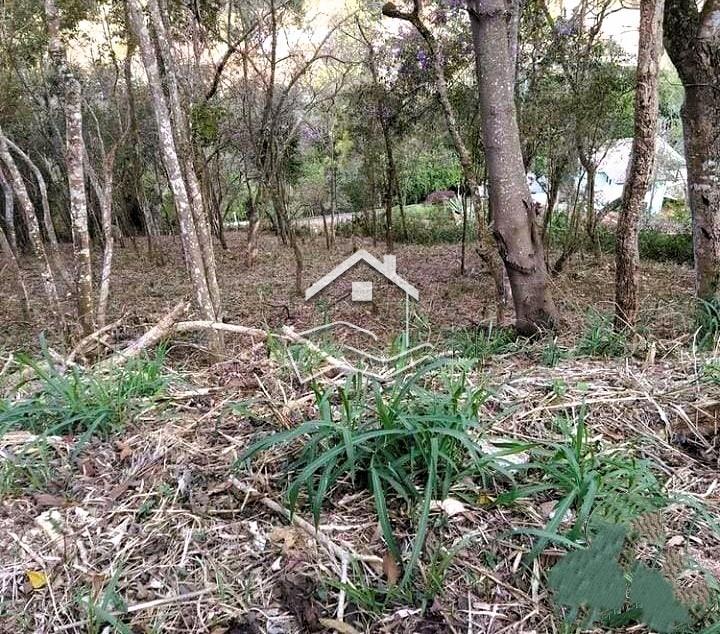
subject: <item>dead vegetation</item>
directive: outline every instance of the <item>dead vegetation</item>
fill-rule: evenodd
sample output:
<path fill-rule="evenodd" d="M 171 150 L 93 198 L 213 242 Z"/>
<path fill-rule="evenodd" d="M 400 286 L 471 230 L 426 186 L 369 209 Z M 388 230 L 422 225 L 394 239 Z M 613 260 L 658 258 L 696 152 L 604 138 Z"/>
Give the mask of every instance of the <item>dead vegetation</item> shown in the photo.
<path fill-rule="evenodd" d="M 5 477 L 0 516 L 0 630 L 10 632 L 101 632 L 108 625 L 120 632 L 391 632 L 557 632 L 564 628 L 545 576 L 566 551 L 561 542 L 546 541 L 539 557 L 529 558 L 563 496 L 554 488 L 507 498 L 515 489 L 498 477 L 459 483 L 447 500 L 433 500 L 419 564 L 408 586 L 401 582 L 417 530 L 415 510 L 398 500 L 389 507 L 394 534 L 405 556 L 401 563 L 389 552 L 368 487 L 341 478 L 328 489 L 316 529 L 305 497 L 291 518 L 285 494 L 297 445 L 274 447 L 247 464 L 237 462 L 249 445 L 266 434 L 293 428 L 319 415 L 316 396 L 292 379 L 273 347 L 256 332 L 227 333 L 230 358 L 208 366 L 194 328 L 166 325 L 168 385 L 154 397 L 140 398 L 118 431 L 88 440 L 73 432 L 42 439 L 28 431 L 13 431 L 0 436 L 0 459 L 7 474 L 19 456 L 40 451 L 47 474 L 42 487 L 27 481 L 16 487 Z M 478 413 L 484 441 L 515 443 L 529 456 L 538 448 L 571 442 L 566 431 L 583 422 L 589 459 L 617 457 L 650 465 L 668 501 L 660 510 L 664 532 L 661 548 L 647 541 L 634 544 L 636 559 L 658 562 L 667 571 L 679 560 L 676 591 L 695 598 L 698 628 L 716 623 L 720 580 L 720 505 L 717 434 L 720 392 L 712 356 L 692 348 L 692 330 L 674 317 L 673 304 L 688 301 L 689 271 L 655 265 L 647 270 L 643 307 L 648 329 L 627 342 L 622 356 L 602 359 L 568 354 L 582 343 L 605 350 L 589 331 L 583 316 L 589 305 L 601 306 L 613 293 L 597 281 L 608 278 L 604 261 L 559 279 L 555 293 L 569 328 L 564 339 L 488 349 L 481 360 L 476 348 L 466 381 L 486 394 Z M 399 249 L 398 268 L 419 287 L 423 303 L 418 311 L 429 339 L 442 340 L 450 323 L 477 327 L 484 303 L 493 311 L 489 282 L 457 277 L 456 250 L 446 247 Z M 120 275 L 108 318 L 121 320 L 101 336 L 104 359 L 118 359 L 188 291 L 181 268 L 171 264 L 151 272 L 130 250 L 118 254 Z M 236 302 L 228 308 L 228 323 L 279 331 L 288 314 L 297 329 L 310 325 L 317 314 L 293 297 L 288 252 L 261 255 L 258 268 L 240 277 L 220 275 L 224 294 Z M 1 316 L 9 332 L 5 347 L 31 341 L 35 333 L 20 322 L 19 304 Z M 390 332 L 391 301 L 370 316 L 380 332 Z M 314 260 L 311 277 L 342 257 L 337 253 Z M 91 365 L 97 353 L 80 349 L 69 361 Z M 4 354 L 2 381 L 18 368 L 9 351 Z M 574 516 L 561 514 L 556 529 L 569 532 Z M 334 313 L 353 321 L 340 300 Z M 629 623 L 619 631 L 648 631 Z M 339 376 L 324 379 L 326 385 L 345 381 Z M 170 322 L 186 319 L 178 308 Z M 551 345 L 564 354 L 548 354 Z"/>

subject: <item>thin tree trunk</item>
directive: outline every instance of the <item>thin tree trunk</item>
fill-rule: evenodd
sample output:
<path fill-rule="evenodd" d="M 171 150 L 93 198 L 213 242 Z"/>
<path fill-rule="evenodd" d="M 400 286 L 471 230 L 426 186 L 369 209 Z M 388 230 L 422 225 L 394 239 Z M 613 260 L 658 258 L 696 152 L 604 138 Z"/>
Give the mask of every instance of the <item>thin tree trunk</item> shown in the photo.
<path fill-rule="evenodd" d="M 21 299 L 21 304 L 24 317 L 28 322 L 31 318 L 31 313 L 27 289 L 22 273 L 17 260 L 16 255 L 6 237 L 5 232 L 0 229 L 0 251 L 8 262 L 11 269 L 15 277 Z"/>
<path fill-rule="evenodd" d="M 664 0 L 641 0 L 634 124 L 634 134 L 628 174 L 623 191 L 622 206 L 617 228 L 616 273 L 616 309 L 614 326 L 618 330 L 635 325 L 638 313 L 639 266 L 638 227 L 640 216 L 645 204 L 644 200 L 650 186 L 654 167 L 659 101 L 659 67 L 662 45 Z"/>
<path fill-rule="evenodd" d="M 133 31 L 138 40 L 142 58 L 148 79 L 163 160 L 175 203 L 186 262 L 194 287 L 197 302 L 204 319 L 218 321 L 207 278 L 205 266 L 190 201 L 176 147 L 170 115 L 162 86 L 155 50 L 150 38 L 138 0 L 127 0 L 128 12 Z M 219 354 L 222 349 L 222 341 L 214 331 L 209 333 L 212 351 Z"/>
<path fill-rule="evenodd" d="M 59 247 L 50 208 L 47 185 L 41 171 L 38 167 L 21 148 L 16 145 L 11 139 L 7 138 L 8 147 L 29 167 L 35 177 L 39 189 L 43 213 L 42 220 L 46 233 L 51 252 L 58 253 Z M 55 263 L 57 271 L 65 280 L 69 279 L 61 263 L 58 259 Z"/>
<path fill-rule="evenodd" d="M 4 135 L 0 128 L 0 159 L 5 165 L 10 183 L 17 199 L 28 234 L 29 241 L 40 268 L 46 296 L 50 309 L 59 325 L 63 326 L 63 320 L 59 302 L 58 293 L 52 269 L 49 263 L 43 242 L 40 228 L 34 207 L 28 193 L 22 176 L 11 154 Z"/>
<path fill-rule="evenodd" d="M 536 215 L 527 183 L 513 96 L 513 71 L 506 44 L 507 30 L 503 0 L 468 0 L 477 70 L 484 144 L 489 177 L 490 203 L 493 214 L 493 230 L 511 284 L 516 316 L 516 326 L 519 332 L 529 334 L 558 325 L 558 314 L 548 288 L 542 240 L 539 234 Z"/>
<path fill-rule="evenodd" d="M 5 174 L 4 168 L 0 167 L 0 187 L 2 187 L 4 198 L 4 213 L 5 229 L 8 242 L 14 254 L 17 254 L 18 248 L 14 214 L 14 196 L 12 188 Z"/>
<path fill-rule="evenodd" d="M 70 209 L 75 267 L 76 302 L 79 321 L 83 335 L 87 336 L 95 331 L 93 301 L 92 269 L 85 183 L 84 160 L 84 145 L 82 133 L 82 109 L 81 86 L 68 67 L 65 52 L 60 37 L 60 17 L 54 0 L 45 0 L 45 10 L 49 39 L 48 48 L 63 83 L 66 132 L 66 161 L 70 202 Z"/>
<path fill-rule="evenodd" d="M 105 327 L 110 290 L 110 283 L 114 250 L 114 236 L 112 220 L 113 182 L 113 173 L 116 148 L 112 148 L 103 158 L 102 173 L 102 184 L 100 181 L 86 154 L 86 160 L 88 176 L 96 194 L 101 214 L 101 226 L 104 242 L 102 266 L 96 316 L 97 328 Z"/>

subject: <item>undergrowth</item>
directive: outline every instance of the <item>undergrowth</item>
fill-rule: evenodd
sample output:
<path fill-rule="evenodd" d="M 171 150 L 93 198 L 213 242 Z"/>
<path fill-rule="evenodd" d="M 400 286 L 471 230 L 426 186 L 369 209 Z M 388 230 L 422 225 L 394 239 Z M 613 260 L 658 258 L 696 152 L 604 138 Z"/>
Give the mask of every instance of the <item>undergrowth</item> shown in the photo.
<path fill-rule="evenodd" d="M 477 480 L 485 484 L 495 475 L 511 480 L 511 474 L 498 458 L 484 454 L 476 438 L 483 433 L 477 412 L 488 395 L 484 389 L 470 384 L 464 371 L 457 372 L 445 371 L 435 378 L 443 387 L 428 389 L 421 380 L 427 369 L 384 391 L 379 385 L 368 386 L 354 376 L 341 388 L 315 391 L 319 417 L 291 430 L 273 434 L 252 445 L 240 459 L 241 463 L 276 445 L 288 445 L 302 439 L 302 446 L 293 463 L 288 466 L 289 483 L 287 497 L 291 509 L 295 510 L 303 491 L 317 523 L 324 504 L 335 487 L 343 485 L 366 488 L 371 492 L 383 535 L 390 551 L 398 562 L 403 561 L 402 550 L 396 538 L 388 508 L 388 500 L 403 501 L 416 522 L 416 534 L 410 549 L 401 586 L 407 585 L 420 558 L 429 521 L 431 501 L 445 499 L 452 490 Z"/>
<path fill-rule="evenodd" d="M 576 345 L 575 351 L 578 356 L 605 357 L 620 357 L 626 354 L 628 350 L 628 343 L 626 333 L 614 331 L 612 315 L 592 310 L 587 315 L 584 330 Z"/>
<path fill-rule="evenodd" d="M 73 450 L 76 455 L 93 436 L 105 438 L 121 430 L 138 410 L 139 399 L 151 399 L 159 395 L 166 386 L 166 379 L 162 371 L 165 356 L 162 350 L 152 356 L 130 360 L 124 367 L 114 368 L 101 373 L 86 372 L 76 367 L 61 371 L 48 358 L 39 360 L 28 357 L 19 357 L 20 370 L 32 374 L 31 382 L 25 386 L 31 390 L 27 397 L 16 396 L 0 399 L 0 437 L 13 432 L 27 432 L 28 436 L 15 447 L 4 451 L 0 465 L 0 492 L 12 491 L 24 486 L 40 490 L 53 476 L 58 436 L 74 439 Z"/>

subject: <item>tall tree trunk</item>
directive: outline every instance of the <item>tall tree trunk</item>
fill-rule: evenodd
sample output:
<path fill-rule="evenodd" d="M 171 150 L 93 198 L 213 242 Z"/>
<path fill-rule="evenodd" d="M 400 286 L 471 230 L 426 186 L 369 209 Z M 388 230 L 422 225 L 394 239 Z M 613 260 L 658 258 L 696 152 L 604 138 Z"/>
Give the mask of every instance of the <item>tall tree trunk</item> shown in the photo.
<path fill-rule="evenodd" d="M 138 0 L 127 0 L 128 12 L 133 31 L 138 40 L 142 58 L 148 79 L 163 160 L 175 203 L 186 262 L 194 287 L 197 302 L 204 320 L 218 321 L 208 282 L 205 265 L 189 197 L 175 143 L 172 121 L 162 86 L 155 50 L 150 38 Z M 209 333 L 211 348 L 218 355 L 222 350 L 222 341 L 212 329 Z"/>
<path fill-rule="evenodd" d="M 194 150 L 190 136 L 188 120 L 181 102 L 175 66 L 175 62 L 158 0 L 148 0 L 148 6 L 167 82 L 170 110 L 176 147 L 179 149 L 181 161 L 192 213 L 195 225 L 207 283 L 216 316 L 220 321 L 222 315 L 221 298 L 216 273 L 215 256 L 211 232 L 200 183 L 194 164 Z M 167 15 L 167 8 L 163 9 Z"/>
<path fill-rule="evenodd" d="M 720 99 L 718 91 L 720 84 L 720 3 L 716 0 L 706 0 L 700 10 L 694 0 L 666 0 L 664 18 L 665 46 L 685 88 L 685 100 L 682 111 L 686 160 L 688 172 L 689 201 L 692 214 L 697 296 L 705 300 L 720 301 Z"/>
<path fill-rule="evenodd" d="M 422 0 L 414 0 L 412 13 L 401 12 L 390 2 L 385 5 L 382 10 L 385 15 L 410 22 L 423 38 L 428 48 L 433 68 L 436 91 L 455 150 L 461 165 L 466 186 L 473 192 L 473 200 L 476 210 L 481 208 L 480 190 L 473 167 L 471 155 L 460 133 L 460 129 L 449 96 L 443 61 L 439 53 L 436 39 L 421 17 Z M 497 320 L 501 321 L 507 306 L 510 292 L 505 283 L 502 263 L 483 214 L 476 214 L 478 219 L 478 235 L 479 243 L 477 252 L 487 267 L 495 283 L 497 307 Z M 502 41 L 498 40 L 495 45 L 502 45 L 507 63 L 507 29 L 506 27 Z"/>
<path fill-rule="evenodd" d="M 635 326 L 638 312 L 639 266 L 638 227 L 640 216 L 645 204 L 644 200 L 650 186 L 654 167 L 659 101 L 659 65 L 662 48 L 662 40 L 664 0 L 641 0 L 637 73 L 634 134 L 628 174 L 623 191 L 622 206 L 617 228 L 616 273 L 616 300 L 615 329 Z"/>
<path fill-rule="evenodd" d="M 20 296 L 23 313 L 26 320 L 30 322 L 31 313 L 27 289 L 25 282 L 14 251 L 8 240 L 4 231 L 0 228 L 0 251 L 8 263 L 16 279 L 16 282 Z"/>
<path fill-rule="evenodd" d="M 92 268 L 85 184 L 84 159 L 84 145 L 82 133 L 82 109 L 81 86 L 68 67 L 65 51 L 60 36 L 60 17 L 54 0 L 45 0 L 45 10 L 49 40 L 48 48 L 64 87 L 66 138 L 66 161 L 70 202 L 70 209 L 75 267 L 75 290 L 78 318 L 83 333 L 86 337 L 95 330 L 94 322 Z"/>
<path fill-rule="evenodd" d="M 28 234 L 31 247 L 39 265 L 44 285 L 45 294 L 49 304 L 49 308 L 58 323 L 62 326 L 63 322 L 54 275 L 43 244 L 42 235 L 34 207 L 28 193 L 22 176 L 11 154 L 4 135 L 0 128 L 0 160 L 6 166 L 8 178 L 17 199 Z"/>
<path fill-rule="evenodd" d="M 557 326 L 558 315 L 548 287 L 542 242 L 524 168 L 513 94 L 513 69 L 508 55 L 506 21 L 504 15 L 504 0 L 468 0 L 478 78 L 483 136 L 489 179 L 490 203 L 493 214 L 493 229 L 507 272 L 512 290 L 518 332 L 531 334 L 538 330 Z"/>
<path fill-rule="evenodd" d="M 4 168 L 0 166 L 0 187 L 2 188 L 4 197 L 4 215 L 5 229 L 8 242 L 14 254 L 18 253 L 17 235 L 15 226 L 14 207 L 14 196 L 12 188 L 5 174 Z"/>

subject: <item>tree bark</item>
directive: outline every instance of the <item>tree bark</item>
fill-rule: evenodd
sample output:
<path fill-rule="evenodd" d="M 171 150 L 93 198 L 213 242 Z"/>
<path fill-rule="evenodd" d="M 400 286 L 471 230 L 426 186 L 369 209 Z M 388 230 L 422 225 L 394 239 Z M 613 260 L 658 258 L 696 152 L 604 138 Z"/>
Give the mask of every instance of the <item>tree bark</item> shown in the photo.
<path fill-rule="evenodd" d="M 500 0 L 468 0 L 467 6 L 470 16 L 476 60 L 481 109 L 483 138 L 489 177 L 490 202 L 493 213 L 493 230 L 511 285 L 516 315 L 516 326 L 519 332 L 529 334 L 558 325 L 558 314 L 548 287 L 542 242 L 524 168 L 513 94 L 513 71 L 508 52 L 504 2 Z"/>
<path fill-rule="evenodd" d="M 203 199 L 201 186 L 194 164 L 194 151 L 190 137 L 188 120 L 181 102 L 174 59 L 158 0 L 148 0 L 148 7 L 167 81 L 170 108 L 169 109 L 176 146 L 179 151 L 192 213 L 195 225 L 207 283 L 217 320 L 221 322 L 222 312 L 220 292 L 216 274 L 215 255 L 208 217 Z M 168 9 L 164 8 L 166 15 Z"/>
<path fill-rule="evenodd" d="M 61 326 L 63 323 L 62 314 L 59 303 L 58 294 L 53 272 L 48 260 L 42 239 L 42 235 L 34 207 L 28 193 L 22 176 L 11 154 L 4 135 L 0 128 L 0 159 L 6 167 L 9 180 L 15 194 L 28 233 L 29 241 L 40 268 L 46 297 L 51 311 Z"/>
<path fill-rule="evenodd" d="M 110 283 L 114 250 L 114 237 L 112 219 L 113 182 L 113 173 L 116 149 L 114 146 L 106 155 L 103 151 L 102 176 L 102 184 L 86 153 L 85 158 L 89 178 L 97 197 L 101 215 L 101 225 L 104 241 L 103 258 L 97 307 L 96 319 L 98 328 L 105 327 L 110 290 Z"/>
<path fill-rule="evenodd" d="M 696 281 L 696 291 L 699 298 L 710 301 L 720 301 L 720 92 L 720 3 L 716 0 L 706 0 L 699 11 L 695 0 L 666 0 L 664 16 L 665 46 L 685 88 L 685 100 L 682 110 L 685 150 L 688 174 L 688 194 L 692 215 Z"/>
<path fill-rule="evenodd" d="M 616 273 L 616 300 L 615 329 L 635 326 L 638 312 L 639 268 L 638 223 L 645 204 L 644 200 L 650 186 L 654 167 L 659 101 L 659 65 L 662 48 L 662 39 L 664 0 L 641 0 L 640 17 L 634 133 L 628 176 L 623 189 L 622 207 L 617 228 Z"/>
<path fill-rule="evenodd" d="M 25 282 L 14 251 L 3 230 L 0 228 L 0 251 L 7 261 L 16 279 L 24 317 L 29 322 L 31 318 L 31 313 L 27 289 Z"/>
<path fill-rule="evenodd" d="M 4 198 L 4 214 L 5 230 L 7 237 L 8 243 L 14 254 L 17 254 L 17 235 L 15 226 L 14 209 L 14 196 L 12 188 L 5 174 L 4 168 L 0 167 L 0 187 L 2 187 Z"/>
<path fill-rule="evenodd" d="M 93 301 L 92 269 L 85 183 L 84 160 L 84 143 L 82 133 L 82 109 L 81 86 L 68 67 L 65 51 L 60 38 L 60 17 L 54 0 L 45 0 L 45 10 L 49 40 L 48 48 L 63 85 L 66 132 L 66 162 L 70 200 L 70 209 L 75 268 L 75 290 L 78 318 L 83 335 L 88 335 L 95 331 Z"/>
<path fill-rule="evenodd" d="M 47 186 L 46 182 L 41 171 L 38 167 L 21 148 L 16 145 L 11 139 L 7 138 L 7 142 L 10 149 L 13 152 L 29 167 L 35 177 L 39 189 L 43 213 L 42 221 L 45 229 L 50 249 L 57 271 L 65 280 L 69 279 L 60 260 L 56 257 L 59 252 L 59 247 L 50 208 Z"/>
<path fill-rule="evenodd" d="M 156 54 L 142 12 L 139 0 L 127 0 L 128 13 L 133 31 L 138 40 L 141 55 L 148 79 L 161 149 L 164 164 L 175 203 L 186 262 L 194 287 L 197 303 L 204 318 L 211 321 L 219 320 L 213 303 L 191 204 L 177 152 L 171 117 L 163 90 Z M 222 349 L 222 340 L 213 330 L 210 335 L 211 350 L 219 355 Z"/>
<path fill-rule="evenodd" d="M 506 286 L 502 263 L 483 214 L 477 212 L 482 206 L 480 191 L 473 167 L 471 155 L 461 135 L 454 110 L 450 101 L 443 63 L 435 37 L 421 18 L 422 0 L 413 0 L 413 12 L 407 13 L 399 11 L 392 2 L 387 3 L 382 10 L 384 15 L 410 22 L 422 37 L 428 48 L 435 78 L 435 88 L 455 150 L 460 162 L 466 186 L 471 190 L 478 219 L 478 254 L 486 265 L 495 283 L 497 308 L 497 321 L 501 321 L 509 301 L 510 292 Z M 494 45 L 501 45 L 505 53 L 506 63 L 508 58 L 507 27 L 503 19 L 505 31 L 502 40 L 498 40 Z M 510 99 L 513 99 L 511 90 Z"/>

